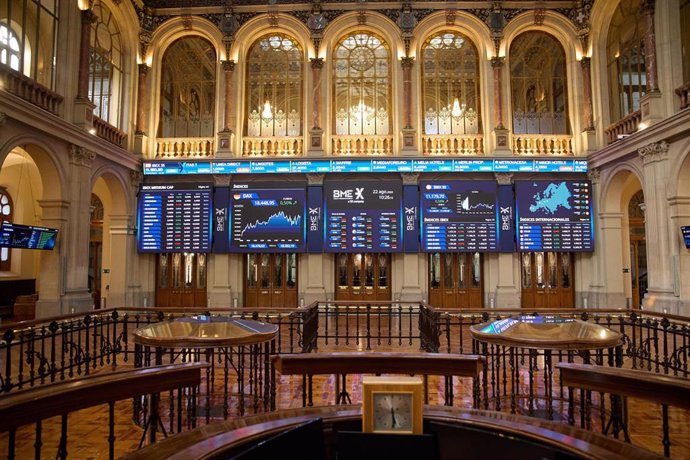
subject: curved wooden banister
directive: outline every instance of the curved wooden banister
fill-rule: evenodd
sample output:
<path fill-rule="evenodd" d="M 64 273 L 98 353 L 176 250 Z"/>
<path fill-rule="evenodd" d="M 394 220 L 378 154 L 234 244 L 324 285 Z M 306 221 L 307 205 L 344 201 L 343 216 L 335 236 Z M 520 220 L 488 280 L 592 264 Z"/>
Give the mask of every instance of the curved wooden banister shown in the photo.
<path fill-rule="evenodd" d="M 690 410 L 690 381 L 684 378 L 662 375 L 640 370 L 624 369 L 572 363 L 560 363 L 555 366 L 560 370 L 563 385 L 617 395 L 638 398 L 658 403 Z"/>
<path fill-rule="evenodd" d="M 0 433 L 8 431 L 48 418 L 73 412 L 85 408 L 147 394 L 163 392 L 168 390 L 199 385 L 201 378 L 201 370 L 209 367 L 208 363 L 184 363 L 165 366 L 100 374 L 73 381 L 48 384 L 25 390 L 21 390 L 0 398 Z"/>

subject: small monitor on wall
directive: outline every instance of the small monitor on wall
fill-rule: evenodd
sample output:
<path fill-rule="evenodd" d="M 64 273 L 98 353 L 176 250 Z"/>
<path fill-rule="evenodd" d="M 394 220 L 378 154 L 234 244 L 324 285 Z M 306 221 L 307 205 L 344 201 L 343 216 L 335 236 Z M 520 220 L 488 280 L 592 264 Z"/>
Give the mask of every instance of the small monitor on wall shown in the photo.
<path fill-rule="evenodd" d="M 681 229 L 685 246 L 688 249 L 690 249 L 690 226 L 682 226 Z"/>
<path fill-rule="evenodd" d="M 58 230 L 56 229 L 3 222 L 0 228 L 0 247 L 22 249 L 52 250 L 55 246 Z"/>

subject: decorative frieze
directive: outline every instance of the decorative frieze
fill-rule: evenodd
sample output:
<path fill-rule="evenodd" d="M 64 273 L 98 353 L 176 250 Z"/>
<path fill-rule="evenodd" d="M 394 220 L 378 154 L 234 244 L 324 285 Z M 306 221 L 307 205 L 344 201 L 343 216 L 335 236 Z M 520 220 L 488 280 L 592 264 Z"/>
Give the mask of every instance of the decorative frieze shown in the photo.
<path fill-rule="evenodd" d="M 670 145 L 665 141 L 661 141 L 652 143 L 644 147 L 638 149 L 638 153 L 642 160 L 644 165 L 646 165 L 654 162 L 666 160 L 669 148 Z"/>

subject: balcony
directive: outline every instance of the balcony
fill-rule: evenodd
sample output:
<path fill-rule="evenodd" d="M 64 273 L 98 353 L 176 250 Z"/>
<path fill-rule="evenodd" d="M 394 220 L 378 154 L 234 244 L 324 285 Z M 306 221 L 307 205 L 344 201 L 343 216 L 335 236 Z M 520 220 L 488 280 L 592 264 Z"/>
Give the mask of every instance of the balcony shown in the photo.
<path fill-rule="evenodd" d="M 123 143 L 127 136 L 126 133 L 111 125 L 102 119 L 94 116 L 93 119 L 93 125 L 97 136 L 119 147 L 123 147 Z"/>
<path fill-rule="evenodd" d="M 471 155 L 473 156 L 484 155 L 483 138 L 483 134 L 467 134 L 463 135 L 441 134 L 439 135 L 423 135 L 422 140 L 422 148 L 424 156 L 449 155 Z"/>
<path fill-rule="evenodd" d="M 332 137 L 333 156 L 368 156 L 393 155 L 393 136 L 389 135 L 385 136 L 377 135 L 360 135 L 348 136 L 338 135 Z"/>
<path fill-rule="evenodd" d="M 569 156 L 573 155 L 572 144 L 572 136 L 563 134 L 559 135 L 539 134 L 516 134 L 513 136 L 512 149 L 514 155 L 525 156 L 537 155 L 542 156 Z"/>
<path fill-rule="evenodd" d="M 213 138 L 200 138 L 160 138 L 156 139 L 155 159 L 181 159 L 210 158 L 214 156 L 214 142 Z"/>
<path fill-rule="evenodd" d="M 629 114 L 619 121 L 609 126 L 605 129 L 606 143 L 610 144 L 620 139 L 620 136 L 624 136 L 633 134 L 638 130 L 641 119 L 641 111 L 639 110 Z"/>
<path fill-rule="evenodd" d="M 57 116 L 63 97 L 21 73 L 10 68 L 4 65 L 0 65 L 0 81 L 4 83 L 4 88 L 9 92 Z"/>
<path fill-rule="evenodd" d="M 304 153 L 303 146 L 303 137 L 243 137 L 242 157 L 289 157 L 300 156 Z"/>

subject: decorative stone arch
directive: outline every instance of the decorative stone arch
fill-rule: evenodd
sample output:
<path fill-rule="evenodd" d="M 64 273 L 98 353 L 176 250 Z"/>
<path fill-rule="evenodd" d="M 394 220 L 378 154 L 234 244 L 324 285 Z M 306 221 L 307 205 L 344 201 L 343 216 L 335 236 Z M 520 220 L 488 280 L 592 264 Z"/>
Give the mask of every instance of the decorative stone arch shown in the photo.
<path fill-rule="evenodd" d="M 678 146 L 675 155 L 669 154 L 670 161 L 669 168 L 669 182 L 668 186 L 669 192 L 669 196 L 675 196 L 690 197 L 690 140 L 687 140 Z M 675 150 L 675 144 L 671 144 L 670 148 Z"/>
<path fill-rule="evenodd" d="M 123 175 L 121 171 L 109 165 L 102 165 L 93 172 L 91 180 L 92 191 L 99 178 L 103 179 L 111 195 L 112 207 L 111 214 L 124 215 L 133 215 L 134 211 L 131 189 L 127 184 L 127 180 Z"/>
<path fill-rule="evenodd" d="M 294 16 L 285 14 L 278 16 L 278 25 L 274 27 L 270 24 L 268 14 L 262 14 L 251 19 L 241 26 L 236 33 L 233 42 L 228 59 L 236 60 L 235 62 L 244 62 L 249 49 L 255 42 L 260 37 L 273 33 L 283 33 L 291 36 L 297 40 L 302 47 L 305 53 L 305 62 L 310 58 L 315 57 L 317 53 L 310 38 L 310 31 L 305 25 Z"/>
<path fill-rule="evenodd" d="M 601 201 L 599 204 L 600 212 L 620 212 L 626 214 L 627 203 L 634 194 L 626 191 L 632 180 L 636 181 L 644 193 L 644 176 L 639 165 L 629 162 L 625 162 L 619 164 L 609 171 L 603 183 L 601 195 Z"/>
<path fill-rule="evenodd" d="M 534 20 L 534 11 L 520 14 L 510 21 L 504 30 L 504 37 L 499 49 L 499 56 L 506 57 L 505 92 L 503 99 L 508 114 L 512 112 L 511 101 L 510 62 L 509 50 L 514 39 L 525 32 L 536 31 L 544 32 L 554 37 L 562 46 L 565 54 L 566 64 L 566 79 L 568 87 L 568 114 L 572 131 L 574 149 L 577 151 L 581 141 L 579 134 L 584 128 L 580 115 L 576 109 L 584 104 L 583 85 L 581 67 L 579 63 L 584 53 L 573 24 L 563 15 L 550 11 L 545 11 L 543 24 L 537 25 Z"/>

